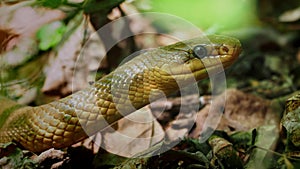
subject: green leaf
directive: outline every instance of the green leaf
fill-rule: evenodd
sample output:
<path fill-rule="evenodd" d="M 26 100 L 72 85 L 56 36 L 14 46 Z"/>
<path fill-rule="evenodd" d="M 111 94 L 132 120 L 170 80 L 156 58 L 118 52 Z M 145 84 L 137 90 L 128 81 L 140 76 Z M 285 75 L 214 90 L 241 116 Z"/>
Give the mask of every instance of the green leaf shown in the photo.
<path fill-rule="evenodd" d="M 253 169 L 264 168 L 268 168 L 269 164 L 270 166 L 272 161 L 271 159 L 268 155 L 268 151 L 272 151 L 274 145 L 277 142 L 279 135 L 277 128 L 277 125 L 273 124 L 275 125 L 264 125 L 259 127 L 255 130 L 253 130 L 253 142 L 254 146 L 259 147 L 261 148 L 257 148 L 253 149 L 250 155 L 250 159 L 249 160 L 245 166 L 245 169 Z"/>
<path fill-rule="evenodd" d="M 62 4 L 64 0 L 40 0 L 37 2 L 40 2 L 42 6 L 52 8 L 57 8 Z"/>
<path fill-rule="evenodd" d="M 62 22 L 61 21 L 57 21 L 49 24 L 45 25 L 39 29 L 39 30 L 37 33 L 37 37 L 39 41 L 39 49 L 44 51 L 49 49 L 57 45 L 61 40 L 64 34 L 66 29 L 66 25 Z"/>
<path fill-rule="evenodd" d="M 24 154 L 22 150 L 21 149 L 17 147 L 15 143 L 10 142 L 5 144 L 0 144 L 1 159 L 0 160 L 3 161 L 1 162 L 6 161 L 5 163 L 1 163 L 0 166 L 0 168 L 4 168 L 23 169 L 32 169 L 37 168 L 38 164 L 30 158 L 29 154 Z"/>

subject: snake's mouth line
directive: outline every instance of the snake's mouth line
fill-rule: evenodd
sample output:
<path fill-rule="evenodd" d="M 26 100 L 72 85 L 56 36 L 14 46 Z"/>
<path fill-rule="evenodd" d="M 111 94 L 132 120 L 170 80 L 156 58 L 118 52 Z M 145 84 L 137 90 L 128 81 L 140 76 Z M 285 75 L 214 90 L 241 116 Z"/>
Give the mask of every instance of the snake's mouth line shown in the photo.
<path fill-rule="evenodd" d="M 220 71 L 224 71 L 224 69 L 230 66 L 238 57 L 241 51 L 241 49 L 237 46 L 233 46 L 233 50 L 231 53 L 225 54 L 218 54 L 214 55 L 212 54 L 201 59 L 195 59 L 194 63 L 191 64 L 189 72 L 184 71 L 179 74 L 175 75 L 177 76 L 190 74 L 194 74 L 206 72 L 210 71 L 214 72 L 216 72 L 211 69 L 215 69 L 217 70 L 216 73 L 220 73 Z M 199 63 L 195 63 L 196 62 L 197 62 L 200 61 Z"/>
<path fill-rule="evenodd" d="M 221 69 L 219 68 L 224 68 L 224 69 L 231 65 L 233 59 L 234 61 L 237 57 L 238 59 L 238 51 L 234 51 L 233 54 L 215 55 L 206 56 L 205 58 L 201 59 L 201 63 L 195 64 L 197 63 L 193 64 L 196 66 L 192 66 L 190 70 L 192 74 L 193 73 L 198 71 L 202 71 L 206 69 L 211 69 L 216 68 Z M 183 71 L 182 75 L 184 73 Z M 215 60 L 212 60 L 213 59 Z"/>
<path fill-rule="evenodd" d="M 188 79 L 186 78 L 197 76 L 197 74 L 201 73 L 202 74 L 206 74 L 210 72 L 217 73 L 219 73 L 232 64 L 232 58 L 235 57 L 237 58 L 237 56 L 230 54 L 228 55 L 222 55 L 208 56 L 202 59 L 199 59 L 195 58 L 186 63 L 185 62 L 186 66 L 178 67 L 173 67 L 169 68 L 166 72 L 161 74 L 161 76 L 166 76 L 181 79 Z"/>

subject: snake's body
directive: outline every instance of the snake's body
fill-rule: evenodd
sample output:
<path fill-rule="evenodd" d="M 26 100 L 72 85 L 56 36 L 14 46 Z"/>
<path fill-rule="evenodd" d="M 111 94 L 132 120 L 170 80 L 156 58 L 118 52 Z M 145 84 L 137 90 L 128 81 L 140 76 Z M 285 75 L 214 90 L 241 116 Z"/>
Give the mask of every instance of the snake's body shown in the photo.
<path fill-rule="evenodd" d="M 241 46 L 238 40 L 226 36 L 215 36 L 201 37 L 152 50 L 146 52 L 141 54 L 118 68 L 113 72 L 96 82 L 88 88 L 78 92 L 60 100 L 36 107 L 20 106 L 13 102 L 0 97 L 0 143 L 4 143 L 14 141 L 20 144 L 25 148 L 34 152 L 39 152 L 51 148 L 61 148 L 69 146 L 108 126 L 137 109 L 149 104 L 149 100 L 155 100 L 162 96 L 162 91 L 166 96 L 177 90 L 181 87 L 207 77 L 207 70 L 212 70 L 222 65 L 226 68 L 231 65 L 241 52 Z M 205 48 L 195 53 L 195 46 L 200 46 Z"/>

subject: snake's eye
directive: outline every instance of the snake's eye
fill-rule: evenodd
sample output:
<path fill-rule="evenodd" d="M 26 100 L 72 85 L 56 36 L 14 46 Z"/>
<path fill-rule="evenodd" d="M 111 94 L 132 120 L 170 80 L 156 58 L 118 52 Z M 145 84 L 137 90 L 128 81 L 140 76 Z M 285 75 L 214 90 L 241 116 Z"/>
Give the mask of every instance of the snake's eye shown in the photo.
<path fill-rule="evenodd" d="M 193 50 L 193 54 L 194 56 L 199 58 L 202 59 L 207 55 L 207 51 L 205 47 L 202 45 L 198 45 L 194 47 Z"/>

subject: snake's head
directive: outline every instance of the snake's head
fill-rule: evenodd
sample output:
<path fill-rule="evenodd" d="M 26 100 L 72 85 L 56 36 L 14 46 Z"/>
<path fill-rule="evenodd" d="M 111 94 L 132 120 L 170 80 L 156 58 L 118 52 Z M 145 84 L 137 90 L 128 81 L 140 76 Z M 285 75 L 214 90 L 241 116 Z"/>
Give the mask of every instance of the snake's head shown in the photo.
<path fill-rule="evenodd" d="M 197 81 L 208 76 L 208 74 L 215 73 L 219 73 L 234 63 L 242 51 L 241 44 L 237 39 L 231 37 L 216 35 L 210 35 L 205 37 L 200 37 L 189 40 L 176 43 L 172 45 L 160 48 L 174 54 L 168 55 L 172 57 L 168 64 L 162 66 L 162 69 L 166 71 L 176 78 L 176 77 L 181 78 L 182 74 L 186 80 L 189 75 L 193 75 Z"/>
<path fill-rule="evenodd" d="M 190 40 L 178 42 L 172 45 L 162 47 L 155 49 L 149 50 L 137 56 L 116 69 L 110 76 L 107 76 L 107 81 L 114 85 L 110 88 L 117 91 L 116 93 L 121 93 L 128 90 L 131 94 L 129 98 L 134 107 L 140 107 L 149 101 L 149 98 L 153 98 L 153 100 L 160 98 L 162 93 L 166 95 L 173 93 L 179 89 L 207 77 L 213 73 L 219 73 L 232 64 L 238 57 L 241 51 L 241 44 L 237 39 L 224 36 L 211 35 L 211 36 L 195 38 Z"/>

